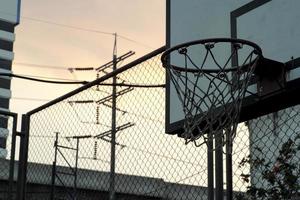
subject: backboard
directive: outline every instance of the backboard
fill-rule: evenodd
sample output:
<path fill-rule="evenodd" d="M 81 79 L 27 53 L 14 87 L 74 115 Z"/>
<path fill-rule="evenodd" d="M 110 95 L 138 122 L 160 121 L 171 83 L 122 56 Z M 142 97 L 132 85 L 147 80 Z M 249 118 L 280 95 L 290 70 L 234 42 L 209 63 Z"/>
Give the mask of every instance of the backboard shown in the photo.
<path fill-rule="evenodd" d="M 230 0 L 226 1 L 214 0 L 167 0 L 167 17 L 166 40 L 167 48 L 186 42 L 202 39 L 211 38 L 236 38 L 248 40 L 255 43 L 261 47 L 265 61 L 261 64 L 260 73 L 271 77 L 263 78 L 254 76 L 249 87 L 244 100 L 239 121 L 245 121 L 298 104 L 300 100 L 297 94 L 300 90 L 300 50 L 300 46 L 297 41 L 300 39 L 300 27 L 296 25 L 300 17 L 300 0 L 294 0 L 285 1 L 281 0 L 256 0 L 252 1 L 248 0 Z M 170 134 L 181 134 L 183 131 L 183 124 L 184 114 L 174 86 L 167 76 L 166 101 L 166 132 Z M 275 77 L 276 80 L 272 80 L 272 72 L 280 66 L 284 68 L 280 76 Z M 170 63 L 176 65 L 180 64 L 179 58 L 175 55 L 170 57 Z M 199 84 L 208 84 L 204 82 Z M 218 54 L 221 56 L 222 52 Z"/>

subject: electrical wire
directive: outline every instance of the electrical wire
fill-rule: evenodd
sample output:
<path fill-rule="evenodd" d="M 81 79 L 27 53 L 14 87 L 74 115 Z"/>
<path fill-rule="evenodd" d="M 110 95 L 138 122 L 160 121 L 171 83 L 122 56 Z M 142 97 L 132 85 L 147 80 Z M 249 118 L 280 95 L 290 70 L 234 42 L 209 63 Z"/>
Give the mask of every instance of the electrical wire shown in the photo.
<path fill-rule="evenodd" d="M 139 42 L 129 38 L 122 35 L 118 35 L 119 38 L 122 39 L 129 41 L 133 43 L 135 43 L 139 45 L 143 46 L 150 49 L 155 49 L 155 48 L 151 46 L 144 43 Z"/>
<path fill-rule="evenodd" d="M 18 65 L 32 67 L 37 68 L 41 68 L 46 69 L 44 68 L 59 70 L 77 71 L 93 71 L 98 67 L 69 67 L 65 66 L 51 65 L 47 65 L 34 63 L 18 62 L 13 62 L 13 65 Z M 0 64 L 9 64 L 13 61 L 0 61 Z"/>
<path fill-rule="evenodd" d="M 38 19 L 30 17 L 22 16 L 22 18 L 33 21 L 43 23 L 49 24 L 62 27 L 79 30 L 82 31 L 90 32 L 100 34 L 111 35 L 115 37 L 115 36 L 128 41 L 150 49 L 156 49 L 153 47 L 138 41 L 132 39 L 125 36 L 118 34 L 117 36 L 116 33 L 108 32 L 103 31 L 94 29 L 84 28 L 82 27 L 65 24 L 58 23 L 46 20 Z"/>
<path fill-rule="evenodd" d="M 98 30 L 97 30 L 86 28 L 76 26 L 65 24 L 55 22 L 41 19 L 34 18 L 32 17 L 25 16 L 21 15 L 20 18 L 36 22 L 42 23 L 49 24 L 57 26 L 59 26 L 67 28 L 79 30 L 84 31 L 98 33 L 98 34 L 113 35 L 114 33 Z M 18 15 L 1 10 L 0 11 L 1 13 L 12 16 L 17 17 L 18 17 Z"/>
<path fill-rule="evenodd" d="M 157 122 L 162 124 L 166 123 L 164 121 L 149 117 L 139 114 L 138 114 L 131 112 L 126 111 L 126 114 L 131 115 L 136 117 L 141 118 L 145 120 L 148 120 L 153 122 Z M 19 97 L 11 97 L 10 99 L 14 100 L 18 100 L 23 101 L 21 100 L 30 101 L 47 102 L 48 102 L 52 100 L 53 99 L 45 99 L 35 98 Z M 97 124 L 94 122 L 89 122 L 81 121 L 76 111 L 75 112 L 77 115 L 77 116 L 82 123 L 86 123 Z M 107 126 L 103 124 L 102 124 L 98 124 L 100 125 Z M 124 112 L 122 109 L 120 112 Z M 67 103 L 67 101 L 64 102 Z M 105 104 L 104 106 L 106 106 Z M 109 127 L 108 125 L 107 127 Z"/>
<path fill-rule="evenodd" d="M 29 76 L 25 76 L 9 73 L 0 73 L 0 76 L 4 76 L 16 78 L 23 79 L 31 81 L 35 81 L 39 82 L 55 84 L 86 84 L 90 82 L 86 81 L 54 81 L 42 79 L 30 77 Z"/>
<path fill-rule="evenodd" d="M 164 158 L 168 160 L 171 160 L 184 163 L 195 166 L 200 166 L 204 167 L 205 166 L 198 164 L 200 163 L 187 161 L 181 159 L 175 158 L 171 156 L 168 156 L 153 152 L 153 151 L 146 150 L 139 148 L 131 146 L 129 146 L 125 144 L 119 144 L 123 146 L 124 146 L 128 149 L 135 151 L 144 153 L 148 154 L 162 158 Z M 54 138 L 57 136 L 53 135 L 45 135 L 33 134 L 35 135 L 30 135 L 30 137 L 35 138 Z M 60 138 L 69 138 L 71 137 L 64 136 L 60 136 Z M 93 137 L 89 137 L 88 139 L 94 139 Z"/>
<path fill-rule="evenodd" d="M 124 83 L 118 83 L 114 84 L 108 83 L 101 83 L 98 85 L 105 86 L 114 86 L 112 85 L 123 87 L 121 86 L 125 87 L 129 87 L 144 88 L 165 88 L 166 85 L 164 84 L 140 84 Z"/>
<path fill-rule="evenodd" d="M 19 62 L 13 62 L 12 65 L 29 66 L 27 67 L 41 68 L 46 69 L 44 68 L 59 70 L 77 71 L 91 71 L 96 69 L 96 67 L 71 67 L 55 65 L 49 65 L 33 63 Z M 6 61 L 2 60 L 1 62 L 0 60 L 0 64 L 9 64 L 13 61 Z"/>
<path fill-rule="evenodd" d="M 29 63 L 21 62 L 15 62 L 12 64 L 17 65 L 26 66 L 31 67 L 42 68 L 46 69 L 45 68 L 51 69 L 62 70 L 69 70 L 69 68 L 64 66 L 47 65 L 41 64 Z M 1 61 L 0 61 L 1 64 L 3 62 Z"/>
<path fill-rule="evenodd" d="M 9 99 L 18 100 L 32 101 L 47 102 L 51 100 L 49 99 L 44 99 L 34 98 L 20 97 L 12 97 Z"/>
<path fill-rule="evenodd" d="M 35 22 L 47 24 L 61 27 L 78 30 L 81 31 L 89 32 L 98 34 L 114 36 L 115 34 L 116 33 L 104 31 L 95 29 L 93 29 L 82 27 L 72 25 L 64 24 L 46 20 L 36 18 L 25 16 L 21 15 L 23 16 L 19 16 L 23 19 Z M 118 34 L 118 37 L 122 39 L 126 40 L 144 47 L 152 49 L 156 49 L 155 48 L 143 43 L 127 37 L 122 35 Z M 0 10 L 0 12 L 5 14 L 17 17 L 17 15 L 15 14 L 6 12 L 2 10 Z"/>
<path fill-rule="evenodd" d="M 68 79 L 64 78 L 50 77 L 42 76 L 30 75 L 22 74 L 18 74 L 19 76 L 23 76 L 33 78 L 43 79 L 47 79 L 48 81 L 48 79 L 52 80 L 67 81 L 79 81 L 76 79 Z"/>
<path fill-rule="evenodd" d="M 200 175 L 200 174 L 205 172 L 206 171 L 208 170 L 206 169 L 205 169 L 201 171 L 185 177 L 174 182 L 175 184 L 179 184 L 181 182 L 189 179 L 194 177 L 195 176 Z M 167 185 L 163 186 L 162 186 L 157 189 L 155 189 L 149 192 L 145 193 L 145 195 L 154 194 L 152 193 L 158 192 L 164 190 L 172 185 L 169 183 L 174 183 L 172 182 L 168 183 L 164 183 Z"/>
<path fill-rule="evenodd" d="M 4 76 L 17 78 L 24 79 L 32 81 L 36 81 L 40 82 L 58 84 L 85 84 L 90 83 L 87 81 L 80 81 L 68 79 L 62 79 L 51 77 L 32 76 L 24 75 L 20 75 L 9 73 L 0 73 L 0 76 Z M 113 83 L 100 83 L 97 85 L 106 86 L 118 86 L 143 88 L 163 88 L 167 85 L 163 84 L 157 84 L 153 85 L 139 84 L 121 83 L 111 84 Z M 69 80 L 67 81 L 58 81 L 44 80 L 46 79 L 61 80 Z M 40 79 L 42 78 L 46 78 L 44 79 Z"/>
<path fill-rule="evenodd" d="M 73 29 L 89 32 L 97 33 L 99 34 L 110 35 L 114 35 L 114 33 L 110 32 L 103 31 L 94 29 L 85 28 L 77 26 L 70 25 L 66 24 L 59 23 L 51 21 L 39 19 L 25 16 L 22 16 L 22 18 L 27 20 L 43 23 L 49 24 L 62 27 Z"/>

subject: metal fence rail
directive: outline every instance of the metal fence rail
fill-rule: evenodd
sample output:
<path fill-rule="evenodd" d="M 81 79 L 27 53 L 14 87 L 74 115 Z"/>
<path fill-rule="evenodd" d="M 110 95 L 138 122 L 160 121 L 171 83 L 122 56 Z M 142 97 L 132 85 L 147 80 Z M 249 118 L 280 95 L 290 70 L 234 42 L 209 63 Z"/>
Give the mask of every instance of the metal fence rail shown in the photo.
<path fill-rule="evenodd" d="M 195 199 L 206 200 L 208 195 L 207 184 L 207 149 L 205 145 L 198 148 L 192 145 L 185 145 L 181 138 L 164 134 L 165 124 L 165 72 L 161 65 L 160 56 L 164 47 L 89 84 L 28 113 L 29 121 L 29 136 L 26 184 L 26 199 L 110 199 L 112 193 L 116 194 L 115 199 Z M 299 132 L 299 107 L 296 106 L 243 123 L 239 124 L 238 131 L 233 147 L 233 181 L 234 199 L 249 198 L 245 192 L 249 190 L 248 186 L 254 186 L 258 188 L 267 188 L 273 186 L 262 175 L 264 171 L 262 166 L 258 169 L 250 162 L 246 162 L 249 155 L 252 159 L 262 157 L 268 163 L 270 168 L 274 167 L 278 159 L 282 145 L 289 139 L 295 139 Z M 116 141 L 112 141 L 112 92 L 114 85 L 116 89 Z M 292 161 L 299 163 L 299 154 L 295 154 Z M 117 76 L 117 84 L 112 85 L 113 76 Z M 223 158 L 225 163 L 225 154 Z"/>

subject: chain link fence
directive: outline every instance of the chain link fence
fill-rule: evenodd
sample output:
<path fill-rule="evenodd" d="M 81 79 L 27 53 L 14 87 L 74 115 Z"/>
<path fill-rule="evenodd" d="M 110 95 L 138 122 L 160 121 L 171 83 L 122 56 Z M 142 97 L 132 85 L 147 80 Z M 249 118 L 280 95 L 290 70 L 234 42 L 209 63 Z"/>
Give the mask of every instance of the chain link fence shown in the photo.
<path fill-rule="evenodd" d="M 176 136 L 165 134 L 165 72 L 161 65 L 160 57 L 164 47 L 126 66 L 126 70 L 116 74 L 117 84 L 113 85 L 113 76 L 107 76 L 82 90 L 73 92 L 65 98 L 61 98 L 52 103 L 30 113 L 30 119 L 26 195 L 27 199 L 112 199 L 115 193 L 115 199 L 193 199 L 206 200 L 208 195 L 207 185 L 208 185 L 207 149 L 206 145 L 199 147 L 191 145 L 185 145 L 183 139 Z M 273 186 L 263 175 L 264 171 L 260 166 L 258 170 L 249 157 L 264 158 L 270 169 L 276 165 L 283 144 L 291 139 L 295 139 L 298 134 L 300 112 L 297 106 L 239 124 L 237 133 L 233 146 L 233 189 L 235 199 L 249 198 L 251 186 L 258 188 L 268 188 Z M 113 87 L 116 87 L 116 141 L 112 141 L 112 129 Z M 294 154 L 293 162 L 299 163 L 299 154 Z M 225 167 L 225 154 L 223 158 Z"/>
<path fill-rule="evenodd" d="M 1 144 L 0 153 L 0 199 L 12 199 L 16 191 L 15 190 L 17 175 L 17 166 L 15 163 L 16 157 L 18 161 L 18 152 L 14 153 L 19 150 L 14 148 L 19 145 L 15 143 L 19 144 L 19 139 L 16 138 L 16 123 L 17 117 L 15 114 L 4 111 L 0 111 L 0 140 Z"/>

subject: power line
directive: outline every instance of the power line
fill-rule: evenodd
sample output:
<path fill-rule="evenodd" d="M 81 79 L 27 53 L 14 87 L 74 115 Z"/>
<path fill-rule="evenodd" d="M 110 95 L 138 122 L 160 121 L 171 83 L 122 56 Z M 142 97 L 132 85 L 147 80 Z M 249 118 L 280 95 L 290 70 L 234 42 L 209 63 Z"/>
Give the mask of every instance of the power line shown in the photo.
<path fill-rule="evenodd" d="M 179 184 L 179 183 L 187 180 L 194 177 L 195 176 L 200 175 L 200 174 L 205 172 L 206 170 L 207 172 L 207 169 L 203 169 L 202 171 L 197 172 L 193 174 L 182 178 L 174 182 L 175 184 Z M 171 186 L 172 182 L 168 182 L 170 183 L 165 183 L 165 186 L 160 187 L 151 191 L 146 193 L 146 195 L 149 194 L 147 195 L 151 194 L 164 190 L 167 188 Z"/>
<path fill-rule="evenodd" d="M 144 88 L 165 88 L 166 85 L 164 84 L 141 84 L 125 83 L 116 83 L 115 86 L 126 87 Z M 113 86 L 113 84 L 109 83 L 101 83 L 98 85 L 105 86 Z"/>
<path fill-rule="evenodd" d="M 102 31 L 100 30 L 93 29 L 76 26 L 65 24 L 58 23 L 46 20 L 38 19 L 30 17 L 22 16 L 22 18 L 33 21 L 42 23 L 49 24 L 62 27 L 79 30 L 82 31 L 90 32 L 99 34 L 110 35 L 115 36 L 115 33 Z M 135 40 L 127 37 L 120 34 L 116 35 L 116 36 L 120 38 L 137 44 L 143 46 L 147 48 L 154 49 L 156 49 L 155 48 L 146 44 Z"/>
<path fill-rule="evenodd" d="M 155 49 L 155 48 L 151 46 L 144 43 L 139 42 L 135 40 L 129 38 L 122 35 L 118 35 L 119 38 L 132 42 L 140 45 L 150 49 Z"/>
<path fill-rule="evenodd" d="M 35 81 L 46 82 L 51 83 L 64 84 L 62 83 L 71 84 L 85 84 L 89 82 L 87 81 L 80 81 L 72 79 L 67 79 L 52 77 L 36 76 L 20 74 L 2 73 L 0 73 L 0 76 L 7 76 L 12 77 L 25 79 Z M 143 84 L 125 83 L 116 83 L 115 86 L 126 87 L 145 88 L 163 88 L 167 85 L 163 84 Z M 106 86 L 112 86 L 115 84 L 109 83 L 100 83 L 97 85 Z M 54 81 L 44 80 L 47 79 L 58 80 L 60 81 Z"/>
<path fill-rule="evenodd" d="M 21 15 L 20 18 L 41 23 L 51 24 L 52 25 L 64 27 L 72 29 L 75 29 L 83 31 L 92 32 L 100 34 L 110 35 L 114 35 L 114 33 L 110 32 L 103 31 L 99 30 L 92 29 L 80 27 L 66 24 L 59 23 L 51 21 L 40 19 L 35 18 Z M 18 15 L 1 10 L 0 11 L 1 13 L 12 16 L 17 17 L 18 17 Z"/>
<path fill-rule="evenodd" d="M 94 29 L 85 28 L 71 25 L 59 23 L 51 21 L 39 19 L 25 16 L 22 16 L 23 19 L 26 19 L 32 21 L 43 23 L 49 24 L 62 27 L 73 29 L 89 32 L 97 33 L 99 34 L 110 35 L 114 35 L 114 33 L 108 32 L 103 31 Z"/>
<path fill-rule="evenodd" d="M 78 26 L 71 25 L 59 23 L 51 21 L 41 19 L 25 16 L 21 15 L 23 16 L 19 16 L 23 19 L 35 22 L 43 23 L 61 27 L 78 30 L 87 32 L 91 32 L 93 33 L 107 35 L 113 36 L 116 34 L 112 32 L 109 32 L 100 30 L 87 28 Z M 118 37 L 125 40 L 138 44 L 138 45 L 146 47 L 146 48 L 155 49 L 154 47 L 127 37 L 123 35 L 118 34 Z M 17 15 L 12 13 L 10 13 L 0 10 L 0 12 L 5 14 L 17 17 Z"/>
<path fill-rule="evenodd" d="M 34 98 L 20 97 L 11 97 L 10 99 L 18 100 L 33 101 L 45 102 L 52 101 L 50 99 L 46 99 Z"/>
<path fill-rule="evenodd" d="M 20 76 L 28 77 L 32 78 L 43 79 L 48 79 L 53 80 L 66 81 L 77 82 L 75 81 L 83 82 L 85 82 L 81 80 L 79 81 L 80 80 L 70 79 L 62 78 L 52 77 L 38 76 L 34 75 L 18 74 Z"/>
<path fill-rule="evenodd" d="M 23 79 L 31 81 L 35 81 L 39 82 L 55 84 L 86 84 L 89 82 L 85 81 L 54 81 L 42 79 L 30 77 L 28 76 L 24 76 L 15 74 L 7 73 L 0 73 L 0 76 L 5 76 L 17 78 Z"/>
<path fill-rule="evenodd" d="M 148 154 L 162 158 L 169 159 L 167 160 L 172 160 L 178 162 L 189 164 L 189 165 L 200 166 L 205 167 L 197 162 L 193 162 L 184 160 L 170 156 L 165 155 L 151 151 L 142 149 L 137 147 L 130 146 L 126 144 L 119 144 L 126 147 L 127 149 L 143 153 Z M 30 135 L 30 137 L 39 138 L 55 138 L 55 136 L 53 135 L 44 135 L 37 134 L 33 135 Z M 93 136 L 89 136 L 86 138 L 90 139 L 94 139 L 96 138 Z M 71 138 L 73 137 L 64 136 L 60 136 L 60 138 Z M 187 179 L 186 177 L 185 179 L 181 179 L 179 182 L 184 180 Z M 100 139 L 101 138 L 97 138 L 95 139 Z M 200 173 L 202 172 L 199 172 L 196 174 Z"/>
<path fill-rule="evenodd" d="M 74 71 L 97 71 L 95 70 L 99 67 L 89 67 L 91 66 L 85 67 L 69 67 L 65 66 L 51 65 L 40 64 L 32 63 L 16 62 L 12 63 L 15 65 L 28 66 L 28 67 L 41 68 L 46 69 L 44 68 L 59 70 L 67 70 L 71 72 L 72 73 Z M 0 61 L 0 63 L 5 63 L 5 61 Z"/>
<path fill-rule="evenodd" d="M 19 62 L 14 62 L 13 64 L 24 66 L 32 67 L 43 68 L 55 69 L 60 70 L 67 70 L 70 68 L 63 66 L 48 65 L 40 64 L 31 63 Z M 0 62 L 1 64 L 1 60 Z"/>
<path fill-rule="evenodd" d="M 162 124 L 166 123 L 164 121 L 154 118 L 135 113 L 134 112 L 126 111 L 126 115 L 127 114 L 140 118 L 145 119 L 143 120 L 148 120 L 153 122 L 157 122 Z M 9 99 L 18 100 L 23 101 L 21 100 L 30 101 L 47 102 L 49 102 L 53 99 L 45 99 L 35 98 L 19 97 L 12 97 Z M 74 110 L 75 114 L 77 114 L 76 110 Z M 104 104 L 102 105 L 110 107 L 108 106 L 110 105 L 104 105 Z M 86 122 L 80 121 L 83 123 L 88 123 Z M 74 109 L 73 106 L 72 108 Z M 78 115 L 77 117 L 79 118 Z M 122 110 L 121 112 L 123 112 Z M 102 123 L 101 125 L 103 125 Z M 108 127 L 110 127 L 109 125 Z"/>
<path fill-rule="evenodd" d="M 13 65 L 28 66 L 28 67 L 41 68 L 46 69 L 44 68 L 59 70 L 66 70 L 71 71 L 69 70 L 84 71 L 89 71 L 94 70 L 98 67 L 89 67 L 91 66 L 85 67 L 70 67 L 58 65 L 49 65 L 33 63 L 21 62 L 15 62 L 14 60 Z M 2 60 L 1 62 L 0 60 L 0 64 L 9 64 L 13 61 L 6 61 Z"/>

